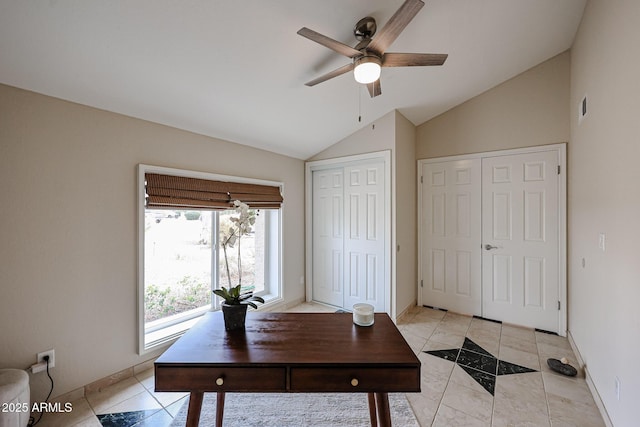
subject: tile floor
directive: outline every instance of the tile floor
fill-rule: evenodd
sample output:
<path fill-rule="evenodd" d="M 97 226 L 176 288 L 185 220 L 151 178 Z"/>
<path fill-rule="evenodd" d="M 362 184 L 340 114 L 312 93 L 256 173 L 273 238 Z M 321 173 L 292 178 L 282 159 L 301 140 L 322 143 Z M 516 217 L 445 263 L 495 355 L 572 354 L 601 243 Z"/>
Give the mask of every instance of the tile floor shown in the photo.
<path fill-rule="evenodd" d="M 397 325 L 407 341 L 422 362 L 422 392 L 407 394 L 408 399 L 421 426 L 561 426 L 600 427 L 604 424 L 581 372 L 575 377 L 565 377 L 550 370 L 546 363 L 546 359 L 566 357 L 573 366 L 578 366 L 567 339 L 558 336 L 427 308 L 415 307 Z M 46 414 L 38 425 L 43 427 L 100 426 L 128 427 L 137 426 L 167 427 L 185 401 L 186 393 L 157 393 L 153 391 L 154 383 L 153 370 L 148 370 L 99 392 L 91 393 L 73 403 L 73 411 L 69 413 Z M 335 311 L 322 305 L 305 303 L 290 310 L 298 312 L 311 311 Z"/>

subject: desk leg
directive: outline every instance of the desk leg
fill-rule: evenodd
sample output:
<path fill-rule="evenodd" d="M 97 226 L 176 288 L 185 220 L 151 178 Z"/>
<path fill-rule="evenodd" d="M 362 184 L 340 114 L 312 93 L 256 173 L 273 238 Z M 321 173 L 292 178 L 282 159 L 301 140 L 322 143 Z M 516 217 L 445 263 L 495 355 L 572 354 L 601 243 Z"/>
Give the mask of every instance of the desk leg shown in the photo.
<path fill-rule="evenodd" d="M 223 423 L 224 404 L 225 402 L 225 392 L 217 392 L 216 413 L 216 427 L 222 427 Z"/>
<path fill-rule="evenodd" d="M 203 392 L 195 391 L 190 393 L 190 396 L 188 409 L 186 427 L 197 427 L 199 423 L 203 398 Z"/>
<path fill-rule="evenodd" d="M 377 412 L 375 398 L 375 394 L 373 393 L 368 393 L 368 403 L 370 418 L 371 423 L 371 427 L 377 427 Z"/>
<path fill-rule="evenodd" d="M 378 422 L 380 427 L 391 427 L 391 420 L 389 404 L 388 395 L 386 392 L 376 392 L 375 396 L 378 418 Z"/>

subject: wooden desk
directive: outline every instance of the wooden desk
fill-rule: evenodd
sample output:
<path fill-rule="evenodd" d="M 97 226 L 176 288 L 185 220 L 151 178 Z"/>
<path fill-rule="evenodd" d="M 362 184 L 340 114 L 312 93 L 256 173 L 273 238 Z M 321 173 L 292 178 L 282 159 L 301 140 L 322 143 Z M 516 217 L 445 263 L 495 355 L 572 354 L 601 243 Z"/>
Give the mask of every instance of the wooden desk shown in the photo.
<path fill-rule="evenodd" d="M 276 313 L 248 312 L 245 331 L 226 332 L 221 312 L 209 312 L 155 361 L 155 390 L 161 392 L 191 392 L 186 427 L 194 427 L 198 425 L 204 392 L 217 392 L 216 426 L 222 426 L 225 392 L 367 392 L 372 426 L 391 426 L 387 392 L 420 392 L 420 362 L 389 317 L 382 313 L 376 313 L 374 326 L 368 327 L 354 326 L 351 313 Z"/>

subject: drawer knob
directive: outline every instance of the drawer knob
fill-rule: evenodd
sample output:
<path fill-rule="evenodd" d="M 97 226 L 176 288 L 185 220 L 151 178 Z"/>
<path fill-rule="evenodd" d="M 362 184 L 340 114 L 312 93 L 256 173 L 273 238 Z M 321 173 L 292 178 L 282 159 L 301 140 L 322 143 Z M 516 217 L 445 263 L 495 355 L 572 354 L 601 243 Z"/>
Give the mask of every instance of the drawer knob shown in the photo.
<path fill-rule="evenodd" d="M 355 387 L 358 386 L 359 382 L 357 378 L 353 378 L 351 381 L 351 385 Z"/>
<path fill-rule="evenodd" d="M 222 386 L 224 383 L 224 381 L 223 377 L 218 377 L 215 382 L 218 386 Z"/>

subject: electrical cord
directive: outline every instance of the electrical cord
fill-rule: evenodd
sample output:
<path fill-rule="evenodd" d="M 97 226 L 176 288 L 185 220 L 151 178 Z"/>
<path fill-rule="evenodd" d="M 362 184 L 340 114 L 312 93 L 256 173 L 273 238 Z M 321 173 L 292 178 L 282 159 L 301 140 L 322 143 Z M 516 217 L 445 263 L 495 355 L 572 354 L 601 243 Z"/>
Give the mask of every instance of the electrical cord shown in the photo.
<path fill-rule="evenodd" d="M 45 356 L 44 358 L 46 362 L 46 372 L 49 379 L 51 383 L 51 387 L 49 392 L 45 400 L 45 403 L 48 403 L 48 401 L 52 393 L 54 387 L 54 383 L 53 379 L 50 374 L 49 369 L 49 356 Z M 32 415 L 29 419 L 28 427 L 32 427 L 38 424 L 42 418 L 44 411 L 41 411 L 37 421 Z"/>

